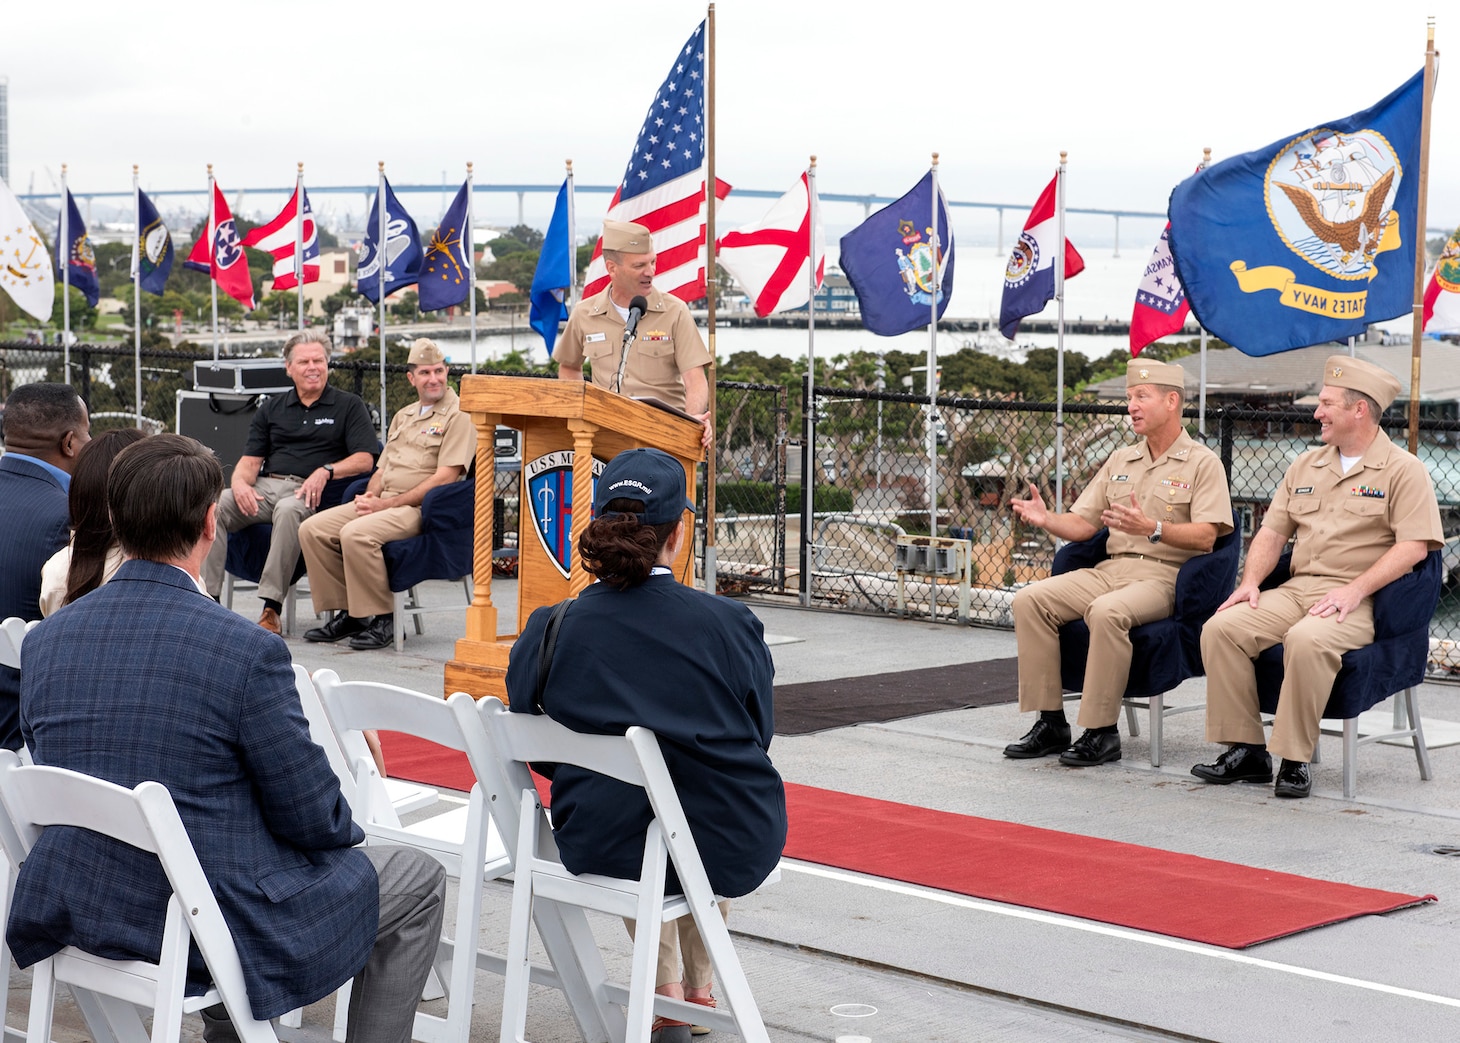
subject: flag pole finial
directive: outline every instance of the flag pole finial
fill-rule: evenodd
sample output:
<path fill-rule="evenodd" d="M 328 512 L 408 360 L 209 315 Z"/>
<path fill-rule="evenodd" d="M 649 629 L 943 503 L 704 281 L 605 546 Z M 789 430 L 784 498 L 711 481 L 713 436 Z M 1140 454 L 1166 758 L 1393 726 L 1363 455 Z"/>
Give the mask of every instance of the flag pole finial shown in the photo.
<path fill-rule="evenodd" d="M 297 172 L 301 177 L 304 166 L 303 162 L 299 161 L 297 164 Z"/>
<path fill-rule="evenodd" d="M 378 161 L 378 171 L 383 174 L 384 161 Z"/>
<path fill-rule="evenodd" d="M 466 161 L 466 169 L 469 177 L 472 173 L 473 169 L 473 161 Z"/>
<path fill-rule="evenodd" d="M 566 169 L 571 172 L 573 164 L 573 160 L 570 158 L 566 158 L 565 163 Z"/>
<path fill-rule="evenodd" d="M 61 163 L 61 170 L 63 175 L 67 172 L 68 166 L 66 163 Z"/>
<path fill-rule="evenodd" d="M 211 178 L 213 171 L 213 164 L 209 163 L 207 165 L 207 173 Z"/>
<path fill-rule="evenodd" d="M 1203 163 L 1209 162 L 1212 151 L 1210 147 L 1203 147 Z"/>
<path fill-rule="evenodd" d="M 817 157 L 815 154 L 811 154 L 810 157 L 809 165 L 811 168 L 815 168 L 817 164 Z"/>
<path fill-rule="evenodd" d="M 139 168 L 138 164 L 133 164 L 133 172 L 135 177 L 138 174 Z"/>
<path fill-rule="evenodd" d="M 935 167 L 939 164 L 939 153 L 935 151 L 932 154 L 932 165 Z"/>
<path fill-rule="evenodd" d="M 1067 156 L 1068 154 L 1066 150 L 1060 150 L 1060 163 L 1064 165 L 1067 161 Z"/>

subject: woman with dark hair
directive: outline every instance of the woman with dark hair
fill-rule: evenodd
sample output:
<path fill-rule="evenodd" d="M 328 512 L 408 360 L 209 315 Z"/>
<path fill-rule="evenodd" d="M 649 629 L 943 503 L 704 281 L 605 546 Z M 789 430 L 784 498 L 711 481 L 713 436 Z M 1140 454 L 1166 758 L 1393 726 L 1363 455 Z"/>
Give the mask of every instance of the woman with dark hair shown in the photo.
<path fill-rule="evenodd" d="M 93 438 L 79 454 L 69 490 L 69 507 L 72 529 L 72 540 L 43 565 L 40 607 L 43 616 L 47 616 L 108 581 L 121 565 L 123 556 L 112 528 L 106 494 L 107 476 L 111 462 L 121 450 L 147 436 L 142 430 L 131 428 L 111 431 Z"/>
<path fill-rule="evenodd" d="M 563 614 L 539 707 L 537 701 L 539 656 L 551 606 L 535 611 L 512 649 L 506 683 L 513 712 L 542 712 L 577 732 L 620 735 L 635 724 L 655 731 L 715 894 L 728 898 L 750 893 L 774 870 L 784 846 L 787 824 L 783 783 L 766 753 L 773 733 L 772 683 L 774 670 L 760 621 L 743 605 L 676 582 L 671 568 L 688 538 L 685 471 L 676 459 L 656 449 L 634 449 L 614 457 L 597 480 L 594 513 L 576 548 L 585 569 L 597 578 Z M 559 853 L 570 872 L 637 878 L 652 812 L 642 789 L 563 764 L 552 774 L 551 815 Z M 655 992 L 712 1007 L 710 961 L 691 916 L 663 925 Z M 660 1017 L 655 1020 L 650 1043 L 689 1043 L 690 1025 Z M 666 889 L 673 894 L 680 888 L 671 865 Z"/>

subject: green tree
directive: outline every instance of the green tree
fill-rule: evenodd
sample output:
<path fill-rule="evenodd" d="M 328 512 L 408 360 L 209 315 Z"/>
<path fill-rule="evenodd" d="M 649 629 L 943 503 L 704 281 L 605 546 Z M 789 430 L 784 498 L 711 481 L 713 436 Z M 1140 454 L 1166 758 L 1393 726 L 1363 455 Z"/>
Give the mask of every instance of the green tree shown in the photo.
<path fill-rule="evenodd" d="M 420 315 L 418 306 L 419 302 L 418 294 L 414 291 L 406 291 L 397 302 L 390 305 L 389 310 L 395 317 L 407 322 L 414 322 L 418 320 Z"/>
<path fill-rule="evenodd" d="M 352 287 L 346 286 L 327 297 L 321 302 L 321 306 L 327 319 L 331 322 L 342 308 L 353 305 L 359 296 Z"/>
<path fill-rule="evenodd" d="M 495 258 L 500 259 L 514 253 L 529 250 L 527 245 L 514 238 L 508 237 L 501 237 L 490 241 L 487 245 Z"/>
<path fill-rule="evenodd" d="M 132 285 L 131 266 L 132 246 L 130 242 L 99 243 L 94 246 L 96 265 L 101 297 L 117 297 L 120 287 Z"/>
<path fill-rule="evenodd" d="M 540 250 L 545 238 L 543 232 L 524 224 L 519 224 L 508 230 L 507 236 L 519 242 L 529 249 Z"/>
<path fill-rule="evenodd" d="M 510 282 L 524 295 L 529 295 L 539 256 L 536 250 L 525 249 L 499 257 L 492 263 L 484 267 L 483 274 L 486 278 L 504 280 Z"/>
<path fill-rule="evenodd" d="M 580 278 L 584 275 L 591 261 L 596 244 L 596 239 L 580 246 L 576 249 L 576 256 L 577 272 Z"/>

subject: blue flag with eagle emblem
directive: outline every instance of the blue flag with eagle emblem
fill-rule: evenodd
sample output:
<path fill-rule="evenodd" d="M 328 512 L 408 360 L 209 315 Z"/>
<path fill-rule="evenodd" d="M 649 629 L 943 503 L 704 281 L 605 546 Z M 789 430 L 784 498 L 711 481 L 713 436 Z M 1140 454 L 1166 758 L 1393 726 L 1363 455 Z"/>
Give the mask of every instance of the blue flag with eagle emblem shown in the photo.
<path fill-rule="evenodd" d="M 878 336 L 894 336 L 930 325 L 935 293 L 939 318 L 945 311 L 951 294 L 954 268 L 953 240 L 946 202 L 939 188 L 937 237 L 938 257 L 934 256 L 932 175 L 930 171 L 910 192 L 868 218 L 840 239 L 840 264 L 859 301 L 863 326 Z"/>
<path fill-rule="evenodd" d="M 1193 312 L 1208 330 L 1249 355 L 1262 356 L 1362 334 L 1368 324 L 1408 314 L 1414 305 L 1415 249 L 1423 235 L 1417 224 L 1423 71 L 1371 108 L 1279 140 L 1262 149 L 1222 161 L 1178 184 L 1169 201 L 1170 250 Z"/>

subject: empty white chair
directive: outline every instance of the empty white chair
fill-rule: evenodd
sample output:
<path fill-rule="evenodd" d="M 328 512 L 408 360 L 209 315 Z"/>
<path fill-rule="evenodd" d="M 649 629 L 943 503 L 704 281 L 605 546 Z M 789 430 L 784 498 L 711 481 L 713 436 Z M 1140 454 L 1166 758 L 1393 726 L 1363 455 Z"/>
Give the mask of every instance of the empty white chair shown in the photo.
<path fill-rule="evenodd" d="M 179 1040 L 182 1016 L 223 1002 L 240 1039 L 250 1043 L 277 1043 L 271 1024 L 252 1018 L 243 972 L 234 943 L 168 791 L 158 782 L 143 782 L 133 790 L 64 769 L 22 765 L 12 751 L 0 751 L 0 797 L 14 830 L 8 841 L 19 844 L 25 856 L 48 826 L 79 826 L 157 855 L 173 892 L 167 908 L 160 962 L 108 960 L 68 947 L 35 965 L 27 1037 L 32 1040 L 49 1041 L 57 981 L 97 997 L 109 997 L 152 1010 L 152 1043 Z M 205 995 L 189 997 L 184 994 L 190 938 L 195 941 L 215 984 Z"/>
<path fill-rule="evenodd" d="M 590 909 L 636 920 L 630 985 L 603 983 L 596 993 L 627 1007 L 625 1028 L 614 1040 L 647 1040 L 655 1013 L 737 1034 L 751 1043 L 768 1043 L 769 1037 L 732 944 L 654 733 L 642 727 L 631 727 L 624 736 L 595 736 L 572 731 L 545 716 L 512 713 L 495 700 L 484 699 L 478 710 L 509 777 L 509 789 L 520 811 L 501 1036 L 502 1043 L 525 1043 L 529 921 L 541 905 Z M 528 766 L 529 761 L 576 765 L 644 789 L 655 817 L 647 831 L 641 876 L 636 881 L 570 872 L 560 862 Z M 662 923 L 691 913 L 711 959 L 717 986 L 730 1009 L 711 1009 L 655 995 L 655 968 Z M 665 895 L 665 871 L 671 861 L 683 888 L 683 895 Z"/>

